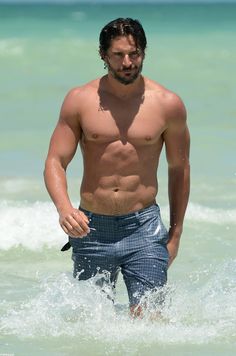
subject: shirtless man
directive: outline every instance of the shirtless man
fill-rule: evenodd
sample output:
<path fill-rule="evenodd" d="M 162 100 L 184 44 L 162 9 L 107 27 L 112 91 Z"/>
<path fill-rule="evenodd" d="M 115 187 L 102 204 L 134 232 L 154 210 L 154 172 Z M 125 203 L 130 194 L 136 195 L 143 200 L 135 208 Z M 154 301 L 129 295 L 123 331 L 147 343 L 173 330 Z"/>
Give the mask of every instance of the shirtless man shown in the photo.
<path fill-rule="evenodd" d="M 177 255 L 189 193 L 189 133 L 186 122 L 186 113 L 184 105 L 179 97 L 159 84 L 141 75 L 142 66 L 145 54 L 146 40 L 144 31 L 139 21 L 128 18 L 115 20 L 106 25 L 100 33 L 100 56 L 108 70 L 108 74 L 85 85 L 72 89 L 67 95 L 63 103 L 58 123 L 52 136 L 45 166 L 45 182 L 49 193 L 58 211 L 60 224 L 65 233 L 69 235 L 69 244 L 73 249 L 72 258 L 74 262 L 74 275 L 81 279 L 87 279 L 106 270 L 111 283 L 115 284 L 117 273 L 121 269 L 128 293 L 131 313 L 138 316 L 141 312 L 140 301 L 146 291 L 155 290 L 165 284 L 167 279 L 167 269 Z M 155 201 L 158 189 L 157 172 L 159 158 L 163 145 L 165 146 L 169 177 L 168 182 L 170 213 L 170 225 L 167 231 L 161 220 L 159 207 Z M 73 206 L 67 192 L 66 170 L 76 151 L 78 144 L 80 144 L 84 162 L 84 170 L 80 193 L 81 200 L 79 209 Z"/>

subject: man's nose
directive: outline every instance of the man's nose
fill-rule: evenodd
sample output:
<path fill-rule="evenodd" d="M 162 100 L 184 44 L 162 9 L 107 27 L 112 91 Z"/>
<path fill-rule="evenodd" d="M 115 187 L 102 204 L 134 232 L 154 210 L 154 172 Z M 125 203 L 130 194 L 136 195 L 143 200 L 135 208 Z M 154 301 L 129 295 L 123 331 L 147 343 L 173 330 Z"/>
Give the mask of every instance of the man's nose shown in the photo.
<path fill-rule="evenodd" d="M 131 67 L 129 66 L 133 63 L 132 62 L 130 59 L 129 54 L 125 54 L 127 55 L 124 55 L 123 62 L 123 66 L 127 67 Z"/>

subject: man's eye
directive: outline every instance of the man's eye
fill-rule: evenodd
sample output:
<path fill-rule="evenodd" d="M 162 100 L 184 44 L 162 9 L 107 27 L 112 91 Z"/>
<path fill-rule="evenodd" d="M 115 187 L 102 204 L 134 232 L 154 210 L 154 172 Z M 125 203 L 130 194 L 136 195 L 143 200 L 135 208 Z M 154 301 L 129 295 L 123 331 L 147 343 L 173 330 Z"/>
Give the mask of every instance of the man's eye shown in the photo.
<path fill-rule="evenodd" d="M 130 53 L 129 56 L 131 58 L 137 58 L 139 56 L 139 52 L 137 51 Z"/>

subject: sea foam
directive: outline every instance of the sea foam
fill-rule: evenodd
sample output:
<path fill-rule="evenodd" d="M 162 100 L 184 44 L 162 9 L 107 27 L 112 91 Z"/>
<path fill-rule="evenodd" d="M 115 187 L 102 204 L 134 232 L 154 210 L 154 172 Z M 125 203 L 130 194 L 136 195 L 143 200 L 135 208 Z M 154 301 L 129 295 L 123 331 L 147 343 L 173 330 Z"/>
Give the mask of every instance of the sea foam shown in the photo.
<path fill-rule="evenodd" d="M 3 200 L 5 201 L 0 201 L 0 228 L 1 234 L 0 245 L 0 249 L 7 250 L 14 247 L 22 246 L 27 249 L 34 250 L 40 249 L 46 246 L 50 248 L 59 248 L 67 239 L 67 237 L 60 227 L 58 221 L 58 214 L 52 202 L 17 202 Z M 186 222 L 199 223 L 209 223 L 219 225 L 236 225 L 236 210 L 234 209 L 230 210 L 214 209 L 191 203 L 190 202 L 186 214 Z M 162 207 L 162 215 L 164 220 L 168 221 L 168 207 Z"/>
<path fill-rule="evenodd" d="M 13 334 L 26 338 L 40 336 L 46 337 L 79 336 L 78 342 L 82 343 L 90 340 L 104 342 L 109 349 L 112 345 L 116 348 L 126 348 L 129 344 L 138 349 L 143 345 L 164 344 L 202 344 L 221 340 L 230 341 L 235 334 L 235 318 L 236 314 L 235 305 L 236 290 L 235 285 L 235 274 L 236 260 L 231 260 L 220 265 L 216 271 L 209 271 L 208 279 L 203 283 L 199 281 L 193 286 L 190 278 L 171 286 L 167 286 L 166 301 L 162 309 L 162 318 L 152 321 L 144 316 L 143 320 L 131 320 L 128 313 L 128 305 L 116 304 L 114 305 L 96 285 L 96 277 L 86 281 L 78 281 L 64 273 L 49 276 L 38 281 L 40 286 L 39 294 L 29 298 L 23 302 L 19 301 L 16 305 L 9 305 L 4 314 L 0 319 L 0 330 L 4 335 Z"/>
<path fill-rule="evenodd" d="M 57 213 L 52 203 L 48 202 L 37 202 L 33 203 L 1 201 L 0 204 L 0 228 L 1 234 L 0 245 L 0 249 L 7 250 L 14 247 L 22 246 L 31 250 L 35 250 L 40 249 L 44 246 L 51 247 L 59 247 L 65 240 L 66 235 L 64 234 L 59 225 Z"/>

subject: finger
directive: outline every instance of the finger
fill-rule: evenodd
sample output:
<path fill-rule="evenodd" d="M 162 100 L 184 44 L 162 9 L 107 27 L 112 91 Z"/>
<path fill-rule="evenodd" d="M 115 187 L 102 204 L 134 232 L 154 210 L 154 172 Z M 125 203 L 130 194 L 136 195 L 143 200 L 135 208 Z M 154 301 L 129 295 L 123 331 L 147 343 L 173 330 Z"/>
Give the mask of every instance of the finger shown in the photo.
<path fill-rule="evenodd" d="M 73 222 L 70 220 L 73 225 L 73 227 L 77 229 L 78 228 L 87 233 L 89 233 L 90 232 L 88 224 L 89 222 L 87 217 L 83 213 L 83 217 L 80 213 L 76 213 L 74 214 L 73 215 Z M 86 221 L 85 219 L 86 217 Z"/>
<path fill-rule="evenodd" d="M 87 223 L 83 221 L 81 221 L 80 224 L 80 226 L 85 233 L 88 234 L 90 231 L 89 227 Z"/>
<path fill-rule="evenodd" d="M 78 231 L 74 231 L 72 228 L 72 230 L 68 229 L 65 225 L 61 224 L 61 227 L 65 233 L 69 236 L 76 237 L 82 237 L 84 236 L 79 236 L 79 235 Z"/>
<path fill-rule="evenodd" d="M 71 233 L 73 230 L 73 226 L 69 223 L 70 222 L 66 220 L 64 222 L 63 220 L 62 226 L 69 232 L 67 233 Z"/>
<path fill-rule="evenodd" d="M 85 214 L 84 212 L 80 211 L 80 213 L 82 216 L 84 221 L 88 224 L 89 223 L 89 219 L 88 218 Z"/>
<path fill-rule="evenodd" d="M 170 256 L 169 258 L 168 265 L 168 269 L 170 267 L 173 262 L 174 258 Z"/>
<path fill-rule="evenodd" d="M 77 231 L 71 231 L 69 234 L 70 237 L 77 238 L 82 238 L 86 236 L 86 234 L 82 233 L 84 234 L 81 234 Z"/>
<path fill-rule="evenodd" d="M 81 218 L 76 220 L 75 217 L 72 216 L 68 217 L 69 221 L 69 222 L 73 228 L 75 230 L 80 234 L 85 234 L 89 233 L 90 230 L 89 229 L 88 225 L 82 220 L 81 219 Z"/>
<path fill-rule="evenodd" d="M 81 221 L 83 221 L 87 224 L 89 223 L 89 219 L 88 218 L 83 211 L 79 210 L 77 210 L 72 214 L 76 219 L 78 218 L 83 220 Z"/>
<path fill-rule="evenodd" d="M 71 229 L 71 231 L 73 234 L 74 235 L 78 237 L 83 237 L 87 236 L 87 232 L 86 232 L 81 228 L 78 226 L 79 227 L 74 227 L 72 231 Z"/>
<path fill-rule="evenodd" d="M 82 231 L 82 228 L 80 231 L 76 230 L 69 224 L 65 224 L 60 226 L 62 227 L 64 231 L 68 236 L 81 238 L 87 235 L 87 234 Z"/>
<path fill-rule="evenodd" d="M 69 235 L 69 232 L 67 228 L 62 224 L 60 224 L 61 227 L 66 234 Z"/>

